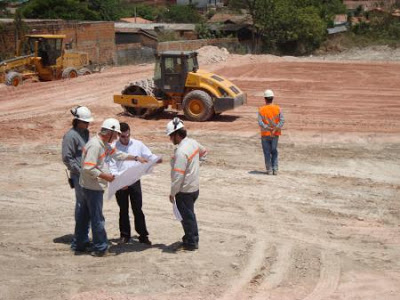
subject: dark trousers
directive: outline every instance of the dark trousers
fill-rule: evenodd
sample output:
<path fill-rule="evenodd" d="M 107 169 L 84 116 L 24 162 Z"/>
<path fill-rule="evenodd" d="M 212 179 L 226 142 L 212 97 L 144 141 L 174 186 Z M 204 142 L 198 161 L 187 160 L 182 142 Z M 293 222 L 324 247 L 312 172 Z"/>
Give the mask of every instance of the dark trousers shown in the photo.
<path fill-rule="evenodd" d="M 185 234 L 182 239 L 184 244 L 191 246 L 197 246 L 199 241 L 199 237 L 196 216 L 194 210 L 194 204 L 197 199 L 199 195 L 199 191 L 191 193 L 178 193 L 175 197 L 177 206 L 181 215 L 183 220 L 181 222 Z"/>
<path fill-rule="evenodd" d="M 140 181 L 137 182 L 128 187 L 128 189 L 124 190 L 117 190 L 116 195 L 117 202 L 120 208 L 119 221 L 120 236 L 130 238 L 131 236 L 131 229 L 129 217 L 129 199 L 130 199 L 132 211 L 133 211 L 135 227 L 136 232 L 142 237 L 148 236 L 148 232 L 146 226 L 145 217 L 142 211 L 142 194 Z"/>

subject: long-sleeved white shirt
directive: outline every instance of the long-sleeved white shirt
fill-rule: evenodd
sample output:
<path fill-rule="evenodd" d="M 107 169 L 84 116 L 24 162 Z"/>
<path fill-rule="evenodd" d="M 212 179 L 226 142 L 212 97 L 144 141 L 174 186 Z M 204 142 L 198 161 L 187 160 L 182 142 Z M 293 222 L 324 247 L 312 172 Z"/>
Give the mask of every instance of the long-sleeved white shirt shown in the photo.
<path fill-rule="evenodd" d="M 174 197 L 178 192 L 189 193 L 199 190 L 199 164 L 200 158 L 205 157 L 207 153 L 206 148 L 196 141 L 186 137 L 179 144 L 175 150 L 174 155 L 171 161 L 171 190 L 170 195 Z"/>
<path fill-rule="evenodd" d="M 153 154 L 147 146 L 143 142 L 131 138 L 128 145 L 124 145 L 118 140 L 115 144 L 116 150 L 129 154 L 133 156 L 139 156 L 149 160 L 155 159 L 157 156 Z M 118 175 L 122 173 L 129 168 L 136 165 L 140 165 L 141 163 L 137 161 L 120 161 L 113 159 L 109 163 L 110 172 L 114 175 Z"/>

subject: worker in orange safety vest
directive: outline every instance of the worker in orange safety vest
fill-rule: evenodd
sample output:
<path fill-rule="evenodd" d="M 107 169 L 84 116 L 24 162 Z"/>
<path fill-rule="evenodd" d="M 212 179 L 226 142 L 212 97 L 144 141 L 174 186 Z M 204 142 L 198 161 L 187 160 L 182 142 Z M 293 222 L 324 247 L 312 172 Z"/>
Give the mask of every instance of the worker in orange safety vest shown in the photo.
<path fill-rule="evenodd" d="M 281 130 L 284 124 L 284 117 L 281 109 L 278 105 L 272 104 L 274 98 L 274 94 L 272 90 L 268 89 L 264 93 L 264 98 L 266 103 L 267 104 L 259 108 L 258 115 L 258 121 L 261 131 L 261 141 L 264 155 L 266 170 L 267 175 L 278 175 L 278 151 L 277 149 L 279 137 L 281 134 Z"/>

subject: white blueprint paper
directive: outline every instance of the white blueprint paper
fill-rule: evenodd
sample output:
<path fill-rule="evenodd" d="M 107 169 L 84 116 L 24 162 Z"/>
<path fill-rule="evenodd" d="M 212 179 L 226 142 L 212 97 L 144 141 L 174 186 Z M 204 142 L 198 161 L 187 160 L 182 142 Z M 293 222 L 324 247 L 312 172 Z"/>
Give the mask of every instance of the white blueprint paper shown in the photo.
<path fill-rule="evenodd" d="M 141 164 L 137 164 L 130 168 L 129 168 L 120 174 L 116 175 L 115 179 L 109 184 L 108 189 L 108 200 L 120 189 L 126 186 L 131 185 L 140 179 L 144 175 L 151 173 L 154 165 L 161 158 L 157 156 L 157 157 L 150 161 L 146 163 Z"/>
<path fill-rule="evenodd" d="M 177 206 L 176 201 L 174 201 L 173 206 L 173 212 L 176 219 L 176 220 L 181 221 L 184 219 L 182 217 Z"/>

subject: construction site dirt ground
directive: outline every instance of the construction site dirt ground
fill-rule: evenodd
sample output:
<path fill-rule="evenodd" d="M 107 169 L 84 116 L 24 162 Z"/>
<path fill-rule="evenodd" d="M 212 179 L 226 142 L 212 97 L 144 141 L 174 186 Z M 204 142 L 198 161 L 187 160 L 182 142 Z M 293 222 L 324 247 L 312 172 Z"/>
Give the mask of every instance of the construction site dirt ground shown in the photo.
<path fill-rule="evenodd" d="M 400 62 L 332 61 L 280 58 L 270 56 L 230 55 L 224 61 L 210 62 L 202 67 L 230 79 L 248 94 L 247 105 L 221 115 L 209 122 L 199 123 L 184 121 L 190 135 L 209 149 L 208 160 L 201 167 L 200 197 L 196 203 L 200 240 L 199 251 L 173 253 L 173 248 L 183 235 L 181 224 L 174 219 L 169 199 L 170 175 L 169 161 L 173 148 L 165 134 L 165 126 L 174 114 L 168 111 L 151 120 L 135 119 L 121 114 L 122 108 L 112 102 L 112 95 L 120 92 L 129 81 L 151 77 L 153 65 L 130 66 L 110 68 L 101 73 L 70 80 L 47 82 L 29 82 L 17 88 L 0 86 L 0 150 L 1 154 L 0 197 L 0 299 L 111 299 L 115 300 L 150 299 L 274 299 L 279 300 L 310 299 L 400 299 Z M 64 166 L 61 161 L 61 141 L 64 133 L 70 128 L 72 117 L 69 110 L 77 104 L 89 106 L 96 120 L 89 126 L 93 135 L 106 117 L 114 117 L 131 124 L 133 137 L 141 140 L 155 153 L 163 156 L 165 162 L 156 166 L 152 174 L 142 178 L 143 208 L 153 246 L 149 248 L 139 243 L 136 238 L 128 245 L 117 245 L 119 209 L 114 198 L 104 201 L 104 212 L 111 256 L 98 258 L 87 255 L 75 256 L 69 246 L 74 226 L 74 194 L 67 184 Z M 275 102 L 282 107 L 287 122 L 279 143 L 280 176 L 265 176 L 257 119 L 257 107 L 263 104 L 262 92 L 266 87 L 275 90 Z"/>

